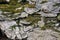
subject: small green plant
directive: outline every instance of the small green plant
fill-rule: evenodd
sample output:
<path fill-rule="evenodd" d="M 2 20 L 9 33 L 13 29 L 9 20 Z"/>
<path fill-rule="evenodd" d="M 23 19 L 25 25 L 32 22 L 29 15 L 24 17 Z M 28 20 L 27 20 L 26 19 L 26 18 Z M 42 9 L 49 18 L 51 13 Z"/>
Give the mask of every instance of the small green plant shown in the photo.
<path fill-rule="evenodd" d="M 46 29 L 45 25 L 44 27 L 41 27 L 41 30 L 46 30 Z"/>

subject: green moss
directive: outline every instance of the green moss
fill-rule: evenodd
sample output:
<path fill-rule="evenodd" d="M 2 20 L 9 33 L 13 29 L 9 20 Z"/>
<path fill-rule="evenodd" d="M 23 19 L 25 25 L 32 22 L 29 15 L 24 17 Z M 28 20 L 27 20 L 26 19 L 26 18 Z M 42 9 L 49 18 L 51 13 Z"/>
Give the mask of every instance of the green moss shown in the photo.
<path fill-rule="evenodd" d="M 60 31 L 56 29 L 52 29 L 55 31 L 60 33 Z"/>
<path fill-rule="evenodd" d="M 26 4 L 25 7 L 34 8 L 35 8 L 35 4 Z"/>
<path fill-rule="evenodd" d="M 60 15 L 59 16 L 58 14 L 57 19 L 60 20 Z"/>
<path fill-rule="evenodd" d="M 18 2 L 18 0 L 10 0 L 10 3 L 8 4 L 12 5 L 16 5 Z"/>
<path fill-rule="evenodd" d="M 43 4 L 47 2 L 49 1 L 43 1 L 39 4 Z"/>
<path fill-rule="evenodd" d="M 20 12 L 22 10 L 14 10 L 17 8 L 23 6 L 21 4 L 17 2 L 19 0 L 10 0 L 9 4 L 0 4 L 1 5 L 0 8 L 4 13 L 4 11 L 7 12 Z"/>
<path fill-rule="evenodd" d="M 11 27 L 12 30 L 15 29 L 16 25 L 14 25 L 12 26 Z"/>
<path fill-rule="evenodd" d="M 7 0 L 0 0 L 0 2 L 5 2 Z"/>
<path fill-rule="evenodd" d="M 42 31 L 43 30 L 50 29 L 50 26 L 45 24 L 43 27 L 40 27 Z"/>
<path fill-rule="evenodd" d="M 46 30 L 46 27 L 41 27 L 41 30 Z"/>
<path fill-rule="evenodd" d="M 32 24 L 32 25 L 36 23 L 41 20 L 40 15 L 30 15 L 26 18 L 25 19 L 27 22 L 31 22 Z"/>
<path fill-rule="evenodd" d="M 24 11 L 24 7 L 28 7 L 33 8 L 36 6 L 34 5 L 32 5 L 27 3 L 23 5 L 22 4 L 17 2 L 19 0 L 10 0 L 9 4 L 0 4 L 0 9 L 4 12 L 10 12 L 15 13 L 19 13 L 23 11 Z M 16 8 L 20 8 L 18 7 L 22 7 L 22 9 L 15 10 Z M 25 2 L 27 0 L 22 0 L 22 2 Z"/>
<path fill-rule="evenodd" d="M 56 3 L 52 6 L 60 6 L 60 3 Z"/>

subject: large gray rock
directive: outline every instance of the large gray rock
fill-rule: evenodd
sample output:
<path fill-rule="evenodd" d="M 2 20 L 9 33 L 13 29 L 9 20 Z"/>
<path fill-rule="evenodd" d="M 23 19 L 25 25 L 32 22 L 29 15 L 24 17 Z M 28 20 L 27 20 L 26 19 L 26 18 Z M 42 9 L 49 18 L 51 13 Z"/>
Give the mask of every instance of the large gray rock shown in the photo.
<path fill-rule="evenodd" d="M 29 26 L 25 28 L 24 29 L 25 32 L 28 32 L 33 30 L 33 25 L 31 26 Z"/>
<path fill-rule="evenodd" d="M 41 9 L 47 12 L 52 12 L 50 11 L 54 9 L 53 4 L 55 4 L 51 2 L 47 2 L 47 3 L 42 4 Z"/>
<path fill-rule="evenodd" d="M 36 10 L 35 8 L 26 8 L 28 7 L 24 8 L 24 11 L 29 14 L 32 14 L 37 11 Z"/>
<path fill-rule="evenodd" d="M 60 9 L 60 7 L 56 7 L 53 11 L 50 12 L 58 14 Z"/>
<path fill-rule="evenodd" d="M 20 17 L 24 18 L 22 17 L 28 17 L 28 14 L 26 12 L 22 12 L 20 16 Z"/>
<path fill-rule="evenodd" d="M 30 22 L 28 22 L 25 20 L 20 20 L 20 23 L 23 24 L 30 24 Z"/>
<path fill-rule="evenodd" d="M 36 8 L 36 9 L 40 10 L 42 5 L 43 4 L 38 4 L 37 2 L 35 6 Z"/>
<path fill-rule="evenodd" d="M 14 21 L 5 21 L 1 22 L 0 20 L 0 27 L 2 31 L 3 29 L 3 31 L 10 28 L 11 26 L 16 25 L 16 22 Z"/>
<path fill-rule="evenodd" d="M 59 35 L 60 37 L 59 33 L 60 35 L 60 33 L 53 31 L 49 29 L 45 30 L 40 30 L 39 28 L 35 28 L 37 29 L 34 29 L 34 31 L 29 33 L 28 36 L 28 40 L 60 40 L 59 37 L 60 39 Z"/>
<path fill-rule="evenodd" d="M 48 0 L 49 2 L 60 3 L 60 0 Z"/>
<path fill-rule="evenodd" d="M 42 15 L 40 16 L 47 17 L 56 17 L 57 15 L 58 14 L 52 13 L 47 13 L 47 14 L 43 12 L 39 12 L 38 13 Z"/>

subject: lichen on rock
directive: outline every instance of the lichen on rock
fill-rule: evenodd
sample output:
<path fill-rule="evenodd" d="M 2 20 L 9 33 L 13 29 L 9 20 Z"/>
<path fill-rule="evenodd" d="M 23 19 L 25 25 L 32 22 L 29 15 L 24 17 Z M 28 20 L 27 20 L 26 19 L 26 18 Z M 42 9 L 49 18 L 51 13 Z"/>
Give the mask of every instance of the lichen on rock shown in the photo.
<path fill-rule="evenodd" d="M 0 29 L 5 33 L 8 38 L 13 39 L 17 39 L 21 40 L 25 38 L 27 38 L 27 40 L 60 40 L 59 37 L 60 39 L 59 35 L 60 36 L 58 32 L 60 32 L 60 0 L 7 0 L 3 1 L 3 0 L 2 1 L 0 0 L 1 4 L 0 2 Z M 56 34 L 57 35 L 54 34 L 55 32 Z M 41 30 L 42 29 L 44 30 Z"/>

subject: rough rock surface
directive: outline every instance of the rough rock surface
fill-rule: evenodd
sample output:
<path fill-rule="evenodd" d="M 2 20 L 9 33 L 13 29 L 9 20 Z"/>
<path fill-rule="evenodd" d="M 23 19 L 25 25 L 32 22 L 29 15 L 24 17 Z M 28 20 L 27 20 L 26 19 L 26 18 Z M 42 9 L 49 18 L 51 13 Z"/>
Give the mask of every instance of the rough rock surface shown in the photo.
<path fill-rule="evenodd" d="M 21 13 L 19 12 L 19 13 L 13 13 L 12 15 L 11 13 L 8 12 L 2 12 L 2 11 L 0 11 L 0 28 L 4 32 L 8 38 L 10 38 L 10 39 L 18 39 L 21 40 L 25 38 L 27 38 L 27 40 L 60 40 L 60 32 L 55 32 L 55 31 L 53 31 L 52 29 L 41 30 L 40 27 L 43 27 L 45 24 L 43 17 L 56 17 L 57 15 L 60 12 L 60 6 L 55 5 L 56 3 L 60 3 L 60 0 L 28 0 L 30 2 L 27 4 L 29 6 L 28 4 L 35 4 L 35 7 L 34 8 L 25 7 L 25 4 L 24 7 L 18 7 L 18 8 L 16 8 L 16 10 L 23 9 L 23 11 Z M 60 31 L 60 25 L 59 28 L 55 28 Z M 18 2 L 21 1 L 21 0 L 18 1 Z M 26 18 L 26 21 L 24 20 Z M 37 20 L 35 20 L 35 17 Z M 42 1 L 44 1 L 43 3 Z M 55 6 L 53 6 L 54 4 Z M 5 14 L 3 15 L 3 13 Z M 38 14 L 40 14 L 39 16 Z M 28 17 L 30 17 L 29 19 Z M 42 17 L 40 18 L 40 17 Z M 40 19 L 42 19 L 40 20 Z M 41 26 L 39 27 L 39 26 Z M 9 0 L 8 0 L 9 1 Z M 22 5 L 21 5 L 22 6 Z M 32 5 L 33 6 L 33 5 Z M 39 19 L 39 20 L 38 19 Z M 28 21 L 27 21 L 28 20 Z"/>
<path fill-rule="evenodd" d="M 59 36 L 60 33 L 54 31 L 50 29 L 44 30 L 40 30 L 39 28 L 35 28 L 34 30 L 33 28 L 33 32 L 28 33 L 28 40 L 60 40 L 60 34 Z"/>

